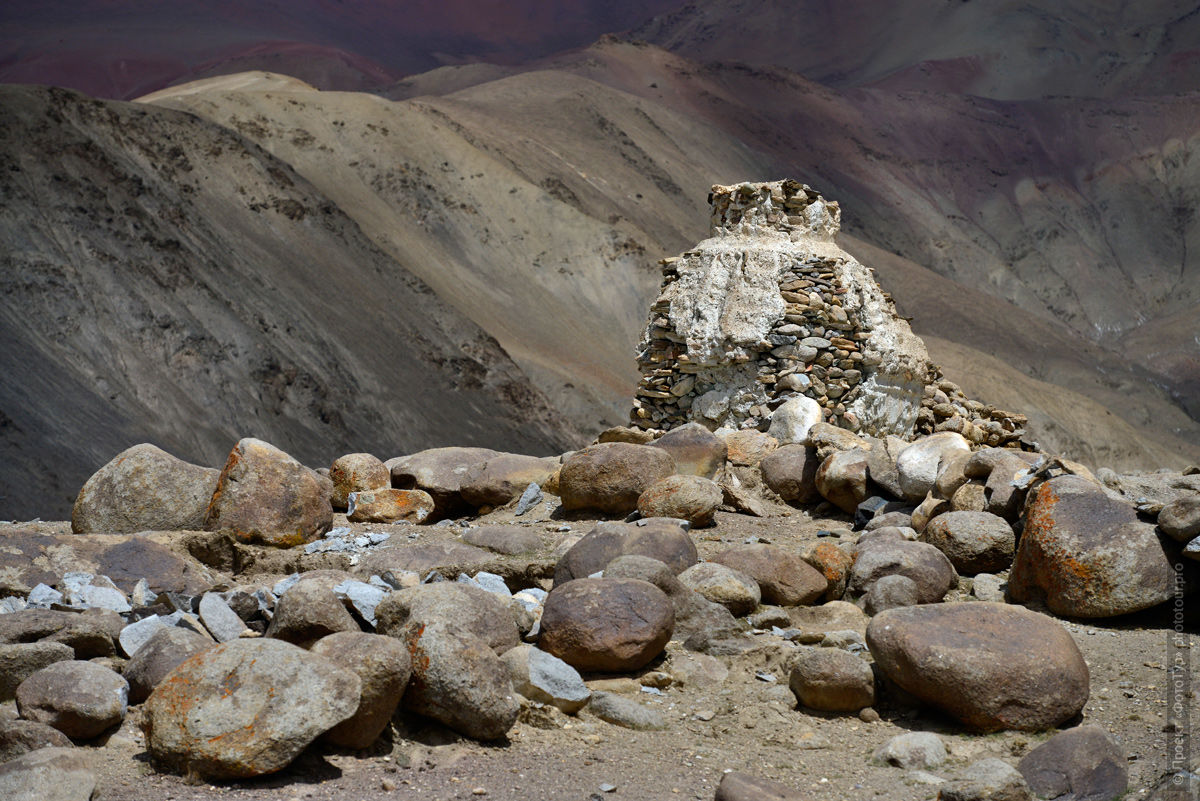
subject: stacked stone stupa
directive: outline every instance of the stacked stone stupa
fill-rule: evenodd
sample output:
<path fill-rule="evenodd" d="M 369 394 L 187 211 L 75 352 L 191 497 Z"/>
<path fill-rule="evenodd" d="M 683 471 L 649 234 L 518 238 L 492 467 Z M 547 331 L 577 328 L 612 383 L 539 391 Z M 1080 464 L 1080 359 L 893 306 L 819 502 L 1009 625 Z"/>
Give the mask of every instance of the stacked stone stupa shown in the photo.
<path fill-rule="evenodd" d="M 642 375 L 630 417 L 634 427 L 664 431 L 694 420 L 711 428 L 765 428 L 773 411 L 790 398 L 803 394 L 820 404 L 827 422 L 864 435 L 909 437 L 935 431 L 956 431 L 977 444 L 1018 447 L 1026 418 L 970 400 L 931 363 L 923 341 L 914 334 L 869 270 L 834 243 L 841 222 L 839 205 L 795 180 L 712 187 L 712 236 L 681 255 L 663 260 L 663 287 L 651 310 L 637 359 Z"/>

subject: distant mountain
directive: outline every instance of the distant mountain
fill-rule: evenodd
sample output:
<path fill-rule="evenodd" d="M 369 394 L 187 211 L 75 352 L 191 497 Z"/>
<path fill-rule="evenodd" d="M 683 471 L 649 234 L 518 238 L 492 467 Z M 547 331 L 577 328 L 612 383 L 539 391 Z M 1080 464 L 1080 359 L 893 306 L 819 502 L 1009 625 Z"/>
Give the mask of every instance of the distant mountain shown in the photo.
<path fill-rule="evenodd" d="M 658 16 L 631 32 L 634 38 L 651 42 L 691 59 L 703 61 L 736 61 L 752 65 L 785 67 L 812 80 L 836 88 L 883 86 L 896 91 L 950 92 L 1005 100 L 1041 98 L 1045 96 L 1110 97 L 1173 94 L 1200 90 L 1200 9 L 1191 0 L 1147 0 L 1098 3 L 1090 0 L 742 0 L 702 0 Z"/>
<path fill-rule="evenodd" d="M 359 90 L 385 85 L 405 75 L 423 72 L 441 65 L 478 61 L 516 63 L 587 44 L 605 33 L 625 30 L 679 4 L 679 0 L 508 0 L 502 3 L 473 0 L 258 0 L 56 0 L 7 0 L 0 4 L 0 83 L 37 83 L 71 87 L 99 97 L 130 99 L 178 82 L 255 69 L 286 73 L 326 89 Z"/>

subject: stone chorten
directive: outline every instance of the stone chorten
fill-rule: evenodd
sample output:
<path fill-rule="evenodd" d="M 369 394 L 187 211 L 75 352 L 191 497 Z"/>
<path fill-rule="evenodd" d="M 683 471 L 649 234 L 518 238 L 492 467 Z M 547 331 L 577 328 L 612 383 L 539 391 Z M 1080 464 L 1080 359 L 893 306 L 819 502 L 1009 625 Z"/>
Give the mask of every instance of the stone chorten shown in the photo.
<path fill-rule="evenodd" d="M 909 437 L 938 430 L 955 430 L 977 444 L 1017 446 L 1026 419 L 967 399 L 930 361 L 925 347 L 866 268 L 833 242 L 840 227 L 840 206 L 795 180 L 712 187 L 712 235 L 687 252 L 662 261 L 664 278 L 661 293 L 653 305 L 637 359 L 642 375 L 630 416 L 633 426 L 664 431 L 694 420 L 711 428 L 765 428 L 772 411 L 791 397 L 803 394 L 821 405 L 827 422 L 864 435 Z"/>

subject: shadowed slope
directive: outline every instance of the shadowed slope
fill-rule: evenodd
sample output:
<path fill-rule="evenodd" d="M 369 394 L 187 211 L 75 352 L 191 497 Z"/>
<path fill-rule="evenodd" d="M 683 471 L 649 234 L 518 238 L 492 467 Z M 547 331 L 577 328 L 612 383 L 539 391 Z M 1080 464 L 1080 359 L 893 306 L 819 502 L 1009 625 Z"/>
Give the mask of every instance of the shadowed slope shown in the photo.
<path fill-rule="evenodd" d="M 218 467 L 239 436 L 260 436 L 319 466 L 344 451 L 372 449 L 385 456 L 439 444 L 480 444 L 549 454 L 569 445 L 574 436 L 491 337 L 438 299 L 427 286 L 373 245 L 344 213 L 287 165 L 227 130 L 171 110 L 92 100 L 67 91 L 4 86 L 0 91 L 0 238 L 7 244 L 0 260 L 0 433 L 0 516 L 63 516 L 85 478 L 120 449 L 147 439 L 183 458 Z"/>

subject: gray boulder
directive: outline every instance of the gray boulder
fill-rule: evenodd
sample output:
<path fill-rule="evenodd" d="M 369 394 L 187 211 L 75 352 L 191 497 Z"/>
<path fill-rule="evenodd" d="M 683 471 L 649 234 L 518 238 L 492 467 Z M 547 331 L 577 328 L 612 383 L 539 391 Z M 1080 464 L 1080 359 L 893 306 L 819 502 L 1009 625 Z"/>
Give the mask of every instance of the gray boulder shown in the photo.
<path fill-rule="evenodd" d="M 36 642 L 32 643 L 17 643 L 0 645 L 0 702 L 14 699 L 17 687 L 27 678 L 41 669 L 57 662 L 68 661 L 75 659 L 74 650 L 69 646 L 61 643 L 47 642 Z"/>
<path fill-rule="evenodd" d="M 97 781 L 93 757 L 82 749 L 59 747 L 48 747 L 27 753 L 0 766 L 0 797 L 10 801 L 89 801 L 94 797 Z"/>
<path fill-rule="evenodd" d="M 903 575 L 917 583 L 919 603 L 926 604 L 939 602 L 958 582 L 958 576 L 952 564 L 940 550 L 926 543 L 908 541 L 900 537 L 886 538 L 878 533 L 885 529 L 879 529 L 872 533 L 876 536 L 868 546 L 860 543 L 858 554 L 850 573 L 848 588 L 851 593 L 858 595 L 865 593 L 879 579 L 888 575 Z"/>
<path fill-rule="evenodd" d="M 974 575 L 981 572 L 997 572 L 1007 569 L 1012 563 L 1016 540 L 1012 527 L 1002 518 L 982 511 L 952 511 L 935 517 L 925 528 L 921 535 L 921 541 L 931 544 L 945 554 L 958 573 L 965 575 Z"/>
<path fill-rule="evenodd" d="M 1109 801 L 1122 797 L 1128 789 L 1128 763 L 1123 750 L 1115 744 L 1103 728 L 1096 725 L 1084 725 L 1057 734 L 1034 749 L 1021 760 L 1017 768 L 1033 792 L 1040 798 L 1056 798 L 1068 797 L 1084 801 Z"/>
<path fill-rule="evenodd" d="M 683 586 L 699 594 L 709 601 L 720 604 L 726 608 L 735 616 L 742 616 L 754 610 L 761 601 L 761 590 L 757 581 L 743 572 L 717 562 L 701 562 L 680 573 L 678 577 Z"/>
<path fill-rule="evenodd" d="M 867 662 L 853 653 L 837 648 L 810 648 L 800 649 L 792 663 L 789 685 L 800 705 L 808 708 L 826 712 L 855 712 L 873 705 L 875 697 L 873 672 Z"/>
<path fill-rule="evenodd" d="M 483 640 L 450 626 L 435 623 L 427 625 L 409 625 L 404 631 L 404 641 L 412 657 L 412 674 L 401 704 L 406 710 L 431 718 L 470 738 L 486 741 L 502 738 L 515 723 L 520 713 L 520 704 L 511 682 L 507 666 Z"/>
<path fill-rule="evenodd" d="M 614 693 L 599 691 L 594 693 L 588 708 L 591 713 L 611 724 L 630 729 L 647 731 L 667 729 L 667 723 L 661 713 L 627 697 Z"/>
<path fill-rule="evenodd" d="M 938 795 L 938 801 L 1031 801 L 1033 797 L 1025 780 L 1017 770 L 1000 759 L 987 758 L 972 763 L 962 770 L 954 779 L 943 786 Z"/>
<path fill-rule="evenodd" d="M 55 663 L 33 674 L 18 686 L 16 693 L 17 708 L 22 718 L 50 725 L 73 739 L 92 739 L 120 722 L 126 713 L 128 701 L 128 684 L 124 678 L 107 668 L 93 662 L 65 661 Z"/>
<path fill-rule="evenodd" d="M 65 734 L 47 724 L 29 720 L 17 719 L 0 721 L 0 763 L 8 762 L 26 753 L 43 748 L 52 747 L 70 748 L 74 745 Z"/>
<path fill-rule="evenodd" d="M 80 490 L 72 510 L 72 532 L 77 533 L 134 533 L 143 531 L 200 529 L 203 524 L 207 507 L 217 485 L 219 471 L 187 463 L 150 444 L 142 443 L 123 451 L 92 475 Z"/>
<path fill-rule="evenodd" d="M 522 645 L 511 649 L 501 656 L 508 669 L 515 690 L 530 700 L 552 705 L 568 714 L 574 714 L 584 707 L 591 697 L 591 693 L 576 670 L 564 661 L 547 652 L 529 645 Z"/>
<path fill-rule="evenodd" d="M 129 684 L 129 699 L 131 703 L 139 703 L 145 700 L 162 679 L 183 662 L 215 645 L 212 640 L 187 628 L 167 626 L 160 626 L 155 630 L 124 667 L 122 674 Z"/>
<path fill-rule="evenodd" d="M 909 769 L 932 769 L 944 764 L 947 758 L 947 752 L 944 742 L 936 734 L 929 732 L 911 732 L 894 736 L 872 754 L 872 761 L 879 764 Z"/>
<path fill-rule="evenodd" d="M 697 549 L 687 531 L 678 520 L 663 518 L 650 518 L 633 523 L 601 522 L 570 548 L 560 559 L 555 568 L 554 583 L 558 586 L 575 579 L 585 578 L 603 570 L 615 558 L 626 555 L 640 555 L 656 559 L 667 565 L 677 574 L 695 564 L 698 559 Z"/>
<path fill-rule="evenodd" d="M 216 646 L 182 663 L 160 683 L 144 705 L 143 726 L 150 755 L 156 764 L 211 780 L 244 778 L 276 772 L 287 765 L 318 736 L 354 714 L 360 700 L 360 681 L 356 674 L 282 640 L 265 639 L 241 639 Z"/>
<path fill-rule="evenodd" d="M 380 634 L 404 638 L 407 630 L 415 626 L 444 625 L 483 641 L 498 655 L 519 644 L 520 640 L 516 624 L 505 599 L 478 587 L 456 582 L 437 582 L 396 591 L 387 596 L 376 608 L 377 630 Z"/>
<path fill-rule="evenodd" d="M 361 632 L 338 632 L 325 637 L 315 643 L 309 652 L 324 657 L 334 664 L 357 675 L 360 681 L 360 695 L 357 708 L 351 716 L 322 735 L 322 740 L 336 747 L 352 749 L 364 749 L 371 746 L 387 726 L 406 689 L 411 674 L 411 659 L 405 644 L 393 638 Z"/>

